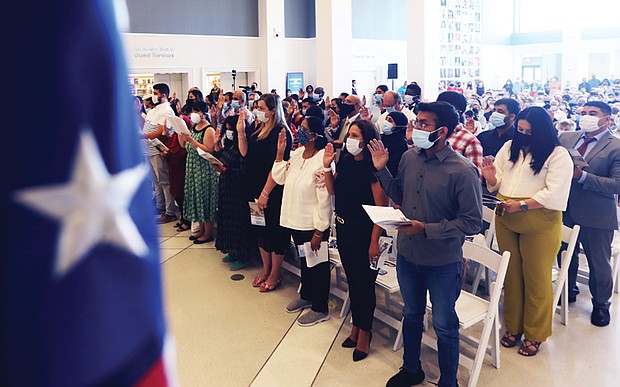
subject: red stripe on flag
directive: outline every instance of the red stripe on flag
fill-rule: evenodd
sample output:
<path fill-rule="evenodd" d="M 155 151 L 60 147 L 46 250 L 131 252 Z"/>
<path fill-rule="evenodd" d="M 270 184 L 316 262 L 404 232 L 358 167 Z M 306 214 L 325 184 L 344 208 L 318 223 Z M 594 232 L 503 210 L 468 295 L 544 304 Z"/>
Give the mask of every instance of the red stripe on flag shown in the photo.
<path fill-rule="evenodd" d="M 164 364 L 161 356 L 137 383 L 136 383 L 135 387 L 167 387 L 168 385 L 167 377 L 166 377 Z"/>

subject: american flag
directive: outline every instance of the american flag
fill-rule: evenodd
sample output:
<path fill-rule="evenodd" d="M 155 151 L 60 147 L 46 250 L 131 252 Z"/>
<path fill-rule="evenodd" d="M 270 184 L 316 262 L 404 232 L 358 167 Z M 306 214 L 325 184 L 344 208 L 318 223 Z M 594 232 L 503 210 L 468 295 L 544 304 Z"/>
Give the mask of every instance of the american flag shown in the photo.
<path fill-rule="evenodd" d="M 0 335 L 0 386 L 167 386 L 176 384 L 173 363 L 167 355 L 174 352 L 167 330 L 163 309 L 157 230 L 154 220 L 150 185 L 139 146 L 136 119 L 127 79 L 126 66 L 117 24 L 118 0 L 63 0 L 51 2 L 15 2 L 13 12 L 2 14 L 3 66 L 6 72 L 3 93 L 5 100 L 0 128 L 4 147 L 0 157 L 1 169 L 0 289 L 1 324 Z"/>

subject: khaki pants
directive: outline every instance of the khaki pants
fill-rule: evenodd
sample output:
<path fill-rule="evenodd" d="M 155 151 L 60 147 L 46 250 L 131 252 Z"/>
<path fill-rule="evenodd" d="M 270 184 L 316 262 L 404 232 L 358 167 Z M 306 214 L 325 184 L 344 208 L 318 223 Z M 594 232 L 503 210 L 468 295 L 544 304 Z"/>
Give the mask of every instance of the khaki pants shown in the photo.
<path fill-rule="evenodd" d="M 546 209 L 532 209 L 524 212 L 518 212 L 496 217 L 496 232 L 498 244 L 500 251 L 509 251 L 511 255 L 504 286 L 504 318 L 506 326 L 506 330 L 512 334 L 524 333 L 527 340 L 544 342 L 551 334 L 553 313 L 553 292 L 551 276 L 552 267 L 555 260 L 561 244 L 562 212 Z M 502 199 L 509 199 L 505 197 L 497 196 Z M 523 200 L 518 198 L 511 198 L 515 200 Z"/>

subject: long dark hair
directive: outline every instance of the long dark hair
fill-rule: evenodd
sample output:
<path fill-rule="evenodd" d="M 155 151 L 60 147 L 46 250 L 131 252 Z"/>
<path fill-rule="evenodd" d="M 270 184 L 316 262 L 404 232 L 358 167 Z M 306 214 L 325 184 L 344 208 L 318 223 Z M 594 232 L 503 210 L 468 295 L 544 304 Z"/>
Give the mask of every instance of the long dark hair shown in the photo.
<path fill-rule="evenodd" d="M 238 137 L 236 127 L 238 121 L 239 115 L 231 115 L 226 118 L 223 125 L 221 130 L 220 135 L 224 140 L 223 142 L 225 147 L 229 147 L 233 144 L 238 147 Z M 233 132 L 233 140 L 229 140 L 226 136 L 227 125 L 231 127 Z"/>
<path fill-rule="evenodd" d="M 526 135 L 516 132 L 511 144 L 509 160 L 514 164 L 518 159 L 521 152 L 523 152 L 525 147 L 529 144 L 529 151 L 532 157 L 530 165 L 535 175 L 539 173 L 548 158 L 554 150 L 556 146 L 560 146 L 557 134 L 550 117 L 546 110 L 540 107 L 529 107 L 519 113 L 516 119 L 517 126 L 520 120 L 525 120 L 531 125 L 531 135 Z"/>
<path fill-rule="evenodd" d="M 372 139 L 380 140 L 379 135 L 376 130 L 374 124 L 367 120 L 358 120 L 351 123 L 349 131 L 353 126 L 357 126 L 360 129 L 362 136 L 365 145 L 362 152 L 364 155 L 364 160 L 370 162 L 372 165 L 372 157 L 369 150 L 367 146 Z M 344 155 L 347 157 L 354 157 L 346 151 L 346 145 L 343 148 Z M 346 138 L 345 141 L 346 144 Z"/>

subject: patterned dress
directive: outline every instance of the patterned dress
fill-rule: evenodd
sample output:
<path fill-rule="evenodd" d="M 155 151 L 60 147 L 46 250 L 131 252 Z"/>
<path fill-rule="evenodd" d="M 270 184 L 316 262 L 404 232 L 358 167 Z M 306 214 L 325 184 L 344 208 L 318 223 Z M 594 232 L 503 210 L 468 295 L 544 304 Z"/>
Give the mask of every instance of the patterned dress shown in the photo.
<path fill-rule="evenodd" d="M 242 260 L 250 259 L 257 250 L 256 244 L 248 237 L 250 232 L 249 209 L 242 177 L 244 161 L 239 151 L 237 144 L 232 141 L 226 140 L 222 150 L 214 155 L 225 165 L 226 170 L 220 174 L 218 190 L 219 199 L 218 204 L 216 249 L 225 253 L 234 253 Z"/>
<path fill-rule="evenodd" d="M 212 165 L 198 154 L 197 150 L 188 142 L 186 143 L 187 155 L 185 181 L 185 198 L 183 208 L 183 217 L 193 222 L 212 222 L 216 221 L 217 212 L 218 190 L 218 176 Z M 204 134 L 208 126 L 199 131 L 191 129 L 191 137 L 202 144 Z"/>

